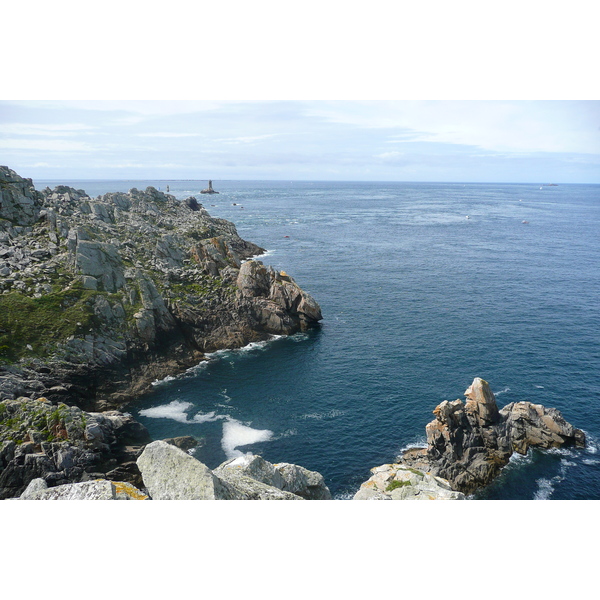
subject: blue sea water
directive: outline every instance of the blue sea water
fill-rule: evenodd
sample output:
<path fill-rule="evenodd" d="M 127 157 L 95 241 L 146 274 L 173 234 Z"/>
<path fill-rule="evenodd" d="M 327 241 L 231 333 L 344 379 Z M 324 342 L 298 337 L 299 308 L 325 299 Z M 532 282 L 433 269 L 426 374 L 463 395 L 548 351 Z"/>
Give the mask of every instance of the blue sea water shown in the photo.
<path fill-rule="evenodd" d="M 91 195 L 152 185 L 181 199 L 194 194 L 213 215 L 234 221 L 241 236 L 268 249 L 262 261 L 287 272 L 320 303 L 324 318 L 319 329 L 233 351 L 219 351 L 190 372 L 161 383 L 129 409 L 157 439 L 188 434 L 205 439 L 195 456 L 212 468 L 241 452 L 259 453 L 270 462 L 292 462 L 322 473 L 336 499 L 351 498 L 374 466 L 393 461 L 404 448 L 425 443 L 425 428 L 437 403 L 461 397 L 476 375 L 489 381 L 500 406 L 522 399 L 558 408 L 569 422 L 586 431 L 587 448 L 529 452 L 526 457 L 514 457 L 499 479 L 474 497 L 478 499 L 600 499 L 600 185 L 332 182 L 214 181 L 218 195 L 200 196 L 206 181 L 61 181 Z M 37 189 L 59 182 L 34 181 Z"/>

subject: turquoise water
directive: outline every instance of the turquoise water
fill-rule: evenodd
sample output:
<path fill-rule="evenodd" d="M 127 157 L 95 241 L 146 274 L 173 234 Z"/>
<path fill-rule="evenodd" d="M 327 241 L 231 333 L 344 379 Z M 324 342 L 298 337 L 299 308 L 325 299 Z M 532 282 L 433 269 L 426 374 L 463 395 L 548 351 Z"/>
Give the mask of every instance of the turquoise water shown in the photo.
<path fill-rule="evenodd" d="M 600 367 L 600 185 L 487 184 L 213 181 L 220 195 L 199 196 L 207 181 L 62 182 L 93 194 L 153 185 L 181 199 L 195 194 L 212 215 L 234 221 L 241 236 L 268 249 L 262 261 L 287 272 L 320 303 L 325 320 L 316 331 L 213 355 L 210 361 L 180 377 L 157 384 L 152 392 L 129 409 L 158 438 L 191 434 L 205 439 L 196 456 L 211 467 L 240 452 L 260 453 L 270 462 L 293 462 L 322 473 L 336 499 L 350 498 L 369 475 L 369 468 L 394 460 L 404 447 L 425 443 L 425 426 L 438 402 L 460 398 L 476 375 L 489 381 L 500 406 L 523 399 L 560 409 L 566 419 L 587 433 L 587 449 L 534 452 L 512 461 L 500 479 L 476 497 L 496 499 L 600 499 Z M 58 183 L 35 182 L 37 189 Z"/>

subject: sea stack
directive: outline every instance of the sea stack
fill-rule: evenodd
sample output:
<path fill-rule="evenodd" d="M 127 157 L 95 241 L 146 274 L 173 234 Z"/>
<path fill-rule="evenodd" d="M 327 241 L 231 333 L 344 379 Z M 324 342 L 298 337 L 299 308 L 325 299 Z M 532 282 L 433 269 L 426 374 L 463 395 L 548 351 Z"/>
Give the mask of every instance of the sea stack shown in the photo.
<path fill-rule="evenodd" d="M 212 180 L 209 180 L 208 184 L 208 188 L 201 190 L 201 193 L 204 194 L 216 194 L 220 193 L 216 191 L 212 188 Z"/>
<path fill-rule="evenodd" d="M 466 400 L 444 401 L 434 409 L 435 419 L 426 426 L 427 448 L 407 450 L 399 460 L 401 465 L 423 470 L 448 481 L 453 490 L 469 494 L 490 483 L 508 462 L 513 451 L 524 456 L 530 447 L 546 449 L 572 445 L 581 448 L 585 447 L 586 440 L 584 432 L 575 428 L 564 419 L 558 410 L 526 401 L 511 403 L 499 410 L 488 382 L 477 376 L 465 392 Z"/>

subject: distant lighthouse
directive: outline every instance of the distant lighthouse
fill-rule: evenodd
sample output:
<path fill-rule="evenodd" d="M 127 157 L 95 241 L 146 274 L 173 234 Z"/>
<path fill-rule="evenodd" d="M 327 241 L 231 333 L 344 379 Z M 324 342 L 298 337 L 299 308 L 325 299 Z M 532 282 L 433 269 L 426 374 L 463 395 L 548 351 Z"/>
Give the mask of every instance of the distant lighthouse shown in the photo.
<path fill-rule="evenodd" d="M 200 193 L 205 194 L 216 194 L 220 193 L 212 189 L 212 180 L 209 180 L 208 183 L 208 188 L 205 189 L 200 191 Z"/>

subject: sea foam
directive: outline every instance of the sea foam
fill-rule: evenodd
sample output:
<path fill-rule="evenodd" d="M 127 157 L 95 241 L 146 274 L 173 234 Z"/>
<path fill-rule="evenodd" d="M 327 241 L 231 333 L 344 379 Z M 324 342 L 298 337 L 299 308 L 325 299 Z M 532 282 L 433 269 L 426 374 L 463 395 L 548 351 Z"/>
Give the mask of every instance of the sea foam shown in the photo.
<path fill-rule="evenodd" d="M 158 418 L 171 419 L 179 422 L 186 423 L 188 422 L 188 417 L 186 411 L 194 405 L 190 402 L 186 402 L 178 400 L 174 400 L 168 404 L 141 410 L 139 412 L 140 415 L 151 418 Z"/>
<path fill-rule="evenodd" d="M 221 443 L 223 449 L 228 459 L 242 456 L 246 454 L 236 449 L 239 447 L 259 442 L 270 441 L 273 437 L 273 432 L 267 429 L 263 430 L 254 429 L 239 422 L 233 419 L 228 419 L 223 425 L 223 435 Z"/>

